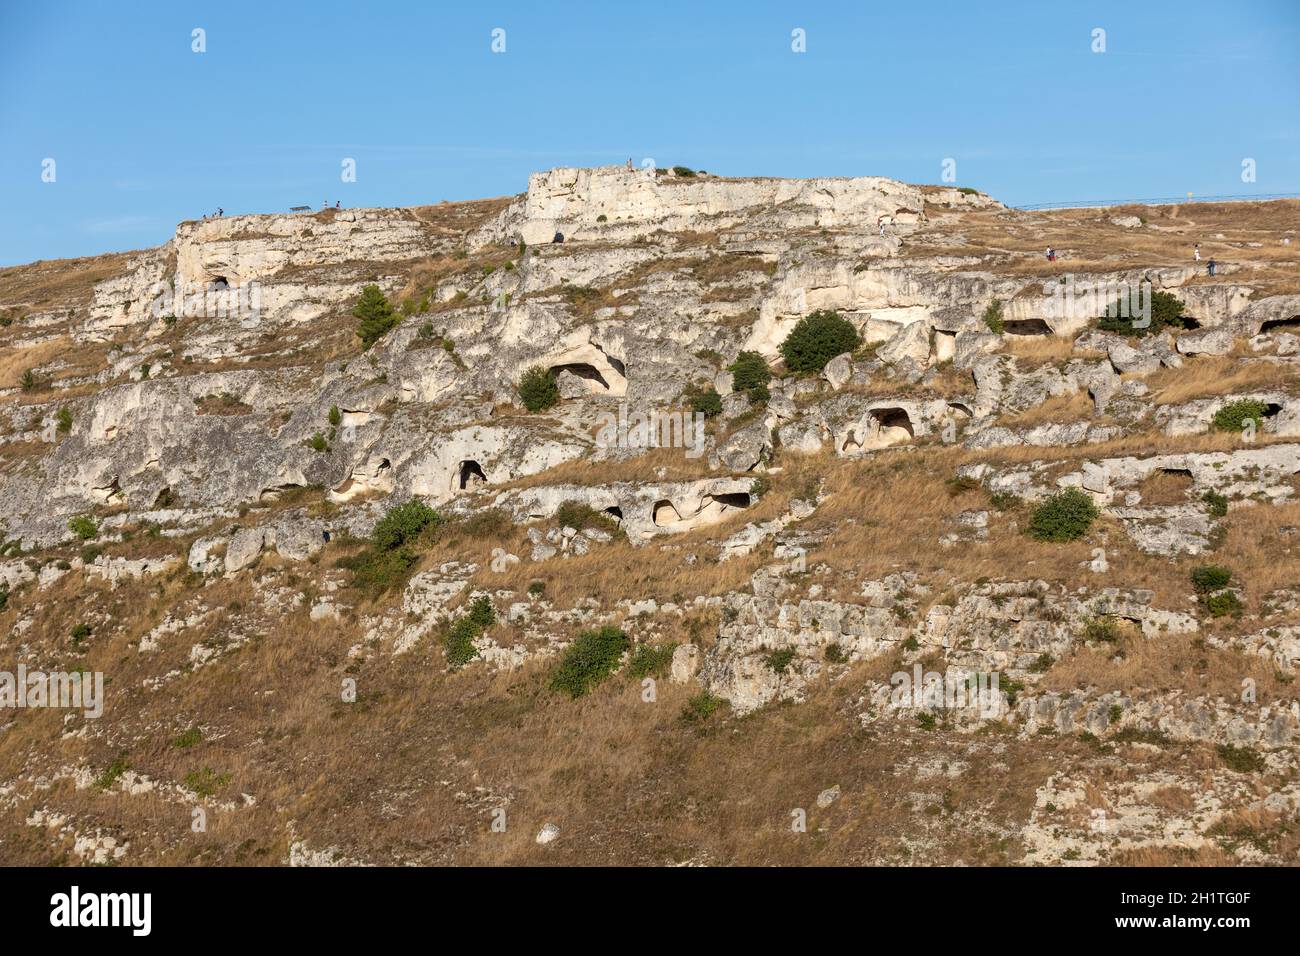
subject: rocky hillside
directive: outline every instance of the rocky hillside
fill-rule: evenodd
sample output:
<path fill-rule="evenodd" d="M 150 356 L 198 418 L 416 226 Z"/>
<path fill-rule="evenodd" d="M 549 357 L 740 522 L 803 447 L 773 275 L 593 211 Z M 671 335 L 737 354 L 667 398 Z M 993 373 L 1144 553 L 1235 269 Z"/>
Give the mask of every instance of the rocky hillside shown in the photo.
<path fill-rule="evenodd" d="M 519 197 L 413 208 L 240 216 L 183 223 L 159 249 L 0 269 L 0 645 L 0 806 L 0 858 L 9 863 L 1145 864 L 1295 863 L 1300 856 L 1300 686 L 1300 201 L 1023 212 L 969 189 L 909 185 L 879 178 L 783 180 L 602 168 L 538 172 Z M 103 675 L 102 708 L 37 706 L 20 674 Z M 1121 295 L 1134 315 L 1105 316 Z"/>

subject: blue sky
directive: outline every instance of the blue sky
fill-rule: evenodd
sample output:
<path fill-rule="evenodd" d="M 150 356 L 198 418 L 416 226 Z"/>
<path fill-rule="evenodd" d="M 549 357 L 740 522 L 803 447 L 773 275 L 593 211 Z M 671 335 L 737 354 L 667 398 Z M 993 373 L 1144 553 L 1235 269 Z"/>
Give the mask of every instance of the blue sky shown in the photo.
<path fill-rule="evenodd" d="M 1094 2 L 760 2 L 360 2 L 0 2 L 0 264 L 152 246 L 168 240 L 176 222 L 224 207 L 226 213 L 267 212 L 336 199 L 351 207 L 410 205 L 521 192 L 534 169 L 652 159 L 734 176 L 885 175 L 913 182 L 939 182 L 944 158 L 956 159 L 957 184 L 979 187 L 1012 204 L 1089 199 L 1300 192 L 1300 2 L 1293 0 Z M 206 30 L 206 53 L 191 52 L 193 28 Z M 356 160 L 356 182 L 341 183 L 342 161 Z M 1092 30 L 1106 30 L 1106 52 L 1092 53 Z M 791 52 L 791 32 L 806 31 L 806 53 Z M 491 52 L 493 28 L 505 29 L 505 53 Z M 1256 160 L 1256 182 L 1241 182 L 1244 158 Z M 46 158 L 55 160 L 55 182 L 41 181 Z"/>

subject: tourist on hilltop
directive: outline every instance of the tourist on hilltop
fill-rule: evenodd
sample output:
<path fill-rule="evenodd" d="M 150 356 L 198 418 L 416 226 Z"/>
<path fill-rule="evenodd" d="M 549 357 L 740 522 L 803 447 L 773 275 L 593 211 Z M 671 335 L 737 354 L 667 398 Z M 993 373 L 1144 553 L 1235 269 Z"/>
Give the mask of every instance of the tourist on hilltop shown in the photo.
<path fill-rule="evenodd" d="M 1198 262 L 1201 261 L 1200 245 L 1198 242 L 1194 247 L 1194 261 Z"/>
<path fill-rule="evenodd" d="M 1216 261 L 1212 258 L 1208 261 L 1207 268 L 1207 274 L 1211 277 L 1216 275 Z"/>

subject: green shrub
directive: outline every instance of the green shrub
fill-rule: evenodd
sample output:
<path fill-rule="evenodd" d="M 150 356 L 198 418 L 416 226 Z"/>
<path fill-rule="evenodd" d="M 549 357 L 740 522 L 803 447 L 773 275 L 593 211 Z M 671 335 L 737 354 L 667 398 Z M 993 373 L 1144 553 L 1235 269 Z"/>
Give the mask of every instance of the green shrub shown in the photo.
<path fill-rule="evenodd" d="M 1212 491 L 1208 491 L 1203 495 L 1203 500 L 1207 506 L 1208 513 L 1213 517 L 1222 517 L 1226 516 L 1228 509 L 1228 499 L 1222 494 Z"/>
<path fill-rule="evenodd" d="M 784 648 L 772 652 L 766 655 L 764 659 L 768 667 L 775 672 L 779 674 L 783 674 L 787 671 L 795 656 L 794 650 L 789 648 Z"/>
<path fill-rule="evenodd" d="M 360 320 L 356 333 L 362 341 L 363 350 L 367 350 L 389 331 L 398 324 L 399 318 L 377 285 L 371 284 L 363 287 L 360 299 L 352 310 L 352 315 Z"/>
<path fill-rule="evenodd" d="M 788 370 L 796 374 L 821 372 L 829 360 L 840 354 L 853 351 L 858 347 L 860 340 L 856 327 L 833 311 L 820 310 L 801 318 L 780 347 Z"/>
<path fill-rule="evenodd" d="M 56 414 L 57 428 L 58 432 L 62 433 L 66 433 L 70 431 L 73 423 L 73 413 L 69 407 L 63 405 Z"/>
<path fill-rule="evenodd" d="M 693 412 L 704 414 L 706 418 L 716 416 L 722 412 L 722 399 L 718 392 L 711 386 L 706 390 L 690 389 L 687 393 L 687 399 Z"/>
<path fill-rule="evenodd" d="M 111 788 L 116 781 L 129 769 L 129 765 L 124 754 L 120 754 L 93 782 L 98 789 L 105 791 Z"/>
<path fill-rule="evenodd" d="M 998 334 L 1002 334 L 1005 328 L 1003 307 L 1001 301 L 995 299 L 986 308 L 983 314 L 983 320 L 990 331 Z"/>
<path fill-rule="evenodd" d="M 1268 409 L 1267 403 L 1256 399 L 1239 399 L 1223 406 L 1213 415 L 1212 422 L 1213 427 L 1219 430 L 1240 433 L 1245 427 L 1247 421 L 1253 421 L 1255 430 L 1262 429 L 1263 418 Z"/>
<path fill-rule="evenodd" d="M 10 597 L 10 589 L 7 582 L 0 582 L 0 611 L 3 611 L 7 606 L 8 601 Z"/>
<path fill-rule="evenodd" d="M 94 519 L 88 516 L 75 516 L 67 521 L 67 527 L 80 539 L 84 541 L 92 540 L 98 536 L 99 528 Z"/>
<path fill-rule="evenodd" d="M 337 428 L 341 423 L 341 419 L 342 417 L 340 409 L 335 405 L 330 408 L 328 415 L 328 422 L 332 427 Z"/>
<path fill-rule="evenodd" d="M 679 177 L 696 177 L 696 172 L 690 168 L 678 165 L 671 167 L 674 174 Z"/>
<path fill-rule="evenodd" d="M 1204 565 L 1196 568 L 1190 574 L 1191 581 L 1196 592 L 1202 595 L 1213 593 L 1227 587 L 1231 581 L 1232 573 L 1229 569 L 1216 565 Z"/>
<path fill-rule="evenodd" d="M 1214 617 L 1220 617 L 1228 615 L 1239 616 L 1244 610 L 1244 605 L 1234 591 L 1223 591 L 1216 594 L 1205 596 L 1201 599 L 1204 607 Z"/>
<path fill-rule="evenodd" d="M 319 453 L 327 452 L 329 448 L 328 442 L 321 432 L 316 432 L 308 442 L 308 446 L 313 450 Z"/>
<path fill-rule="evenodd" d="M 1114 617 L 1108 616 L 1100 616 L 1092 618 L 1085 622 L 1080 635 L 1081 639 L 1087 643 L 1097 642 L 1104 643 L 1118 643 L 1120 636 L 1118 623 Z"/>
<path fill-rule="evenodd" d="M 641 643 L 635 647 L 627 668 L 629 676 L 638 681 L 650 676 L 661 678 L 667 675 L 677 643 L 668 643 L 656 645 Z"/>
<path fill-rule="evenodd" d="M 699 723 L 706 720 L 727 702 L 705 690 L 688 699 L 682 713 L 682 720 L 691 723 Z"/>
<path fill-rule="evenodd" d="M 104 550 L 101 546 L 95 545 L 85 545 L 80 552 L 80 557 L 84 564 L 90 564 L 94 563 Z"/>
<path fill-rule="evenodd" d="M 922 712 L 916 716 L 916 723 L 922 730 L 929 731 L 934 730 L 937 724 L 937 720 L 934 714 L 929 712 Z"/>
<path fill-rule="evenodd" d="M 1030 536 L 1041 541 L 1066 542 L 1080 539 L 1099 516 L 1099 512 L 1092 498 L 1085 492 L 1077 488 L 1070 488 L 1048 497 L 1033 510 L 1027 530 Z"/>
<path fill-rule="evenodd" d="M 203 735 L 201 729 L 196 725 L 192 725 L 185 731 L 172 740 L 172 747 L 180 749 L 187 749 L 197 745 L 203 741 Z"/>
<path fill-rule="evenodd" d="M 469 618 L 460 618 L 451 625 L 445 640 L 446 657 L 449 668 L 458 669 L 478 657 L 478 651 L 473 642 L 482 633 Z"/>
<path fill-rule="evenodd" d="M 566 651 L 552 678 L 550 687 L 554 690 L 565 692 L 575 699 L 584 695 L 614 672 L 623 653 L 628 649 L 629 640 L 621 628 L 606 626 L 597 631 L 588 631 L 580 634 Z"/>
<path fill-rule="evenodd" d="M 79 646 L 91 635 L 92 629 L 85 622 L 76 624 L 71 630 L 70 635 L 73 644 Z"/>
<path fill-rule="evenodd" d="M 1141 316 L 1121 316 L 1120 312 L 1131 308 L 1124 304 L 1124 296 L 1117 300 L 1108 310 L 1116 314 L 1103 316 L 1098 319 L 1097 326 L 1101 330 L 1129 336 L 1145 336 L 1153 334 L 1166 327 L 1185 328 L 1190 324 L 1182 314 L 1183 304 L 1169 292 L 1155 291 L 1150 294 L 1151 312 L 1150 324 L 1145 327 L 1134 327 L 1134 320 Z"/>
<path fill-rule="evenodd" d="M 393 550 L 415 539 L 427 528 L 441 526 L 443 519 L 438 512 L 418 500 L 412 500 L 389 510 L 377 524 L 372 535 L 372 543 L 381 550 Z"/>
<path fill-rule="evenodd" d="M 990 504 L 996 510 L 1002 512 L 1011 511 L 1020 507 L 1021 503 L 1021 499 L 1013 493 L 1004 491 L 990 493 Z"/>
<path fill-rule="evenodd" d="M 559 527 L 571 527 L 579 531 L 592 527 L 601 528 L 611 532 L 617 529 L 617 524 L 611 516 L 595 509 L 583 502 L 567 500 L 558 505 L 554 518 Z"/>
<path fill-rule="evenodd" d="M 393 550 L 382 550 L 372 547 L 355 556 L 340 559 L 336 566 L 353 571 L 352 586 L 376 597 L 395 589 L 404 586 L 418 560 L 418 555 L 406 547 L 399 547 Z"/>
<path fill-rule="evenodd" d="M 536 598 L 541 596 L 545 591 L 545 581 L 533 581 L 528 585 L 527 592 L 530 596 Z"/>
<path fill-rule="evenodd" d="M 761 402 L 769 399 L 768 385 L 771 379 L 771 372 L 765 360 L 759 353 L 751 351 L 741 351 L 728 369 L 732 374 L 732 383 L 734 391 L 747 393 L 752 400 Z"/>
<path fill-rule="evenodd" d="M 827 663 L 836 664 L 844 663 L 848 660 L 848 656 L 839 644 L 834 642 L 826 646 L 823 655 L 824 659 Z"/>
<path fill-rule="evenodd" d="M 211 797 L 227 785 L 233 776 L 229 773 L 217 773 L 212 768 L 206 767 L 187 773 L 184 779 L 186 787 L 200 797 Z"/>
<path fill-rule="evenodd" d="M 543 366 L 533 366 L 525 371 L 517 386 L 518 393 L 528 411 L 535 412 L 547 409 L 558 403 L 560 397 L 557 383 L 555 377 L 549 369 Z"/>
<path fill-rule="evenodd" d="M 20 386 L 22 391 L 33 391 L 39 383 L 33 369 L 26 369 L 23 373 L 20 379 Z"/>
<path fill-rule="evenodd" d="M 1238 773 L 1261 772 L 1267 768 L 1264 758 L 1257 752 L 1250 748 L 1223 744 L 1217 746 L 1216 750 L 1219 756 L 1228 768 Z"/>
<path fill-rule="evenodd" d="M 496 620 L 495 612 L 490 599 L 486 596 L 480 596 L 471 603 L 466 618 L 474 626 L 481 631 L 486 631 L 494 625 Z"/>

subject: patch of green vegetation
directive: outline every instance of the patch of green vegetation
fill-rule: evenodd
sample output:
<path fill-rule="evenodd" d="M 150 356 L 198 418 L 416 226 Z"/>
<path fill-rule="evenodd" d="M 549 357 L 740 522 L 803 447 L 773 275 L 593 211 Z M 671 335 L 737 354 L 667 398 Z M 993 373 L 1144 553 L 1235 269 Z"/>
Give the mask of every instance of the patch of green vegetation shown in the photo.
<path fill-rule="evenodd" d="M 99 535 L 99 527 L 93 518 L 86 516 L 75 516 L 67 521 L 67 527 L 80 539 L 84 541 L 92 540 Z"/>
<path fill-rule="evenodd" d="M 527 593 L 532 597 L 537 598 L 544 594 L 546 586 L 544 581 L 531 581 L 527 589 Z"/>
<path fill-rule="evenodd" d="M 649 677 L 662 678 L 666 676 L 671 666 L 673 654 L 678 644 L 674 642 L 655 645 L 641 643 L 636 645 L 627 667 L 628 674 L 636 681 Z"/>
<path fill-rule="evenodd" d="M 496 618 L 495 611 L 489 598 L 484 595 L 475 599 L 470 605 L 466 614 L 456 620 L 451 626 L 445 639 L 446 654 L 448 665 L 451 669 L 458 669 L 478 657 L 478 651 L 473 642 L 495 624 Z"/>
<path fill-rule="evenodd" d="M 1238 773 L 1255 773 L 1265 771 L 1266 763 L 1262 755 L 1250 747 L 1239 747 L 1227 744 L 1223 744 L 1216 747 L 1216 752 L 1226 767 Z"/>
<path fill-rule="evenodd" d="M 186 730 L 174 738 L 171 743 L 172 747 L 180 749 L 187 749 L 196 746 L 204 740 L 202 730 L 196 725 L 192 725 Z"/>
<path fill-rule="evenodd" d="M 375 546 L 384 550 L 392 550 L 412 541 L 430 527 L 437 528 L 444 521 L 439 513 L 422 502 L 415 500 L 411 500 L 388 511 L 384 517 L 376 524 L 372 537 Z"/>
<path fill-rule="evenodd" d="M 101 791 L 107 791 L 130 768 L 126 758 L 126 754 L 122 753 L 117 756 L 94 781 L 94 785 Z"/>
<path fill-rule="evenodd" d="M 205 766 L 186 774 L 184 781 L 186 787 L 200 797 L 212 797 L 229 783 L 232 778 L 231 773 L 217 773 L 210 767 Z"/>
<path fill-rule="evenodd" d="M 1215 413 L 1211 421 L 1212 426 L 1217 430 L 1239 433 L 1247 427 L 1247 422 L 1253 422 L 1253 427 L 1257 430 L 1262 429 L 1263 418 L 1268 409 L 1267 403 L 1256 399 L 1240 399 L 1226 404 Z"/>
<path fill-rule="evenodd" d="M 359 319 L 357 334 L 362 343 L 363 350 L 369 350 L 377 341 L 398 324 L 400 318 L 393 310 L 387 299 L 377 285 L 370 284 L 363 287 L 360 299 L 352 309 L 353 316 Z"/>
<path fill-rule="evenodd" d="M 66 433 L 70 432 L 73 422 L 73 414 L 71 410 L 68 406 L 62 406 L 56 414 L 57 430 L 60 433 Z"/>
<path fill-rule="evenodd" d="M 795 657 L 795 651 L 790 648 L 783 648 L 769 653 L 764 657 L 764 661 L 771 670 L 778 674 L 785 674 Z"/>
<path fill-rule="evenodd" d="M 71 640 L 74 646 L 81 647 L 91 634 L 92 630 L 90 626 L 82 622 L 74 626 L 70 633 Z"/>
<path fill-rule="evenodd" d="M 916 722 L 919 728 L 928 732 L 932 731 L 937 727 L 937 718 L 933 713 L 926 711 L 916 715 Z"/>
<path fill-rule="evenodd" d="M 353 586 L 376 597 L 404 585 L 419 558 L 412 547 L 421 536 L 428 537 L 443 525 L 442 515 L 420 502 L 413 500 L 391 509 L 376 526 L 369 547 L 358 555 L 340 559 L 336 566 L 353 571 Z"/>
<path fill-rule="evenodd" d="M 334 405 L 329 409 L 328 416 L 328 421 L 332 428 L 336 428 L 341 424 L 342 414 L 338 406 Z"/>
<path fill-rule="evenodd" d="M 307 443 L 310 448 L 316 452 L 320 453 L 327 452 L 330 448 L 327 440 L 321 432 L 316 432 Z"/>
<path fill-rule="evenodd" d="M 723 409 L 721 396 L 712 386 L 702 390 L 692 386 L 688 388 L 685 394 L 686 399 L 693 412 L 702 414 L 707 418 L 714 417 L 720 414 Z"/>
<path fill-rule="evenodd" d="M 1166 328 L 1189 328 L 1188 319 L 1182 315 L 1184 305 L 1172 294 L 1162 291 L 1154 291 L 1149 294 L 1150 308 L 1150 323 L 1144 326 L 1134 324 L 1143 320 L 1143 315 L 1123 315 L 1133 310 L 1123 296 L 1110 306 L 1108 314 L 1099 318 L 1097 322 L 1098 330 L 1139 337 L 1152 335 Z"/>
<path fill-rule="evenodd" d="M 835 664 L 840 664 L 844 663 L 848 660 L 848 656 L 839 644 L 834 642 L 827 645 L 823 653 L 824 660 L 828 663 Z"/>
<path fill-rule="evenodd" d="M 586 503 L 567 499 L 558 506 L 554 518 L 559 527 L 570 527 L 580 531 L 593 527 L 613 532 L 618 528 L 617 522 L 610 515 L 594 509 Z"/>
<path fill-rule="evenodd" d="M 1078 636 L 1084 643 L 1117 643 L 1121 637 L 1117 619 L 1111 616 L 1096 616 L 1086 621 Z"/>
<path fill-rule="evenodd" d="M 1002 491 L 992 492 L 989 497 L 990 505 L 996 510 L 1000 512 L 1012 511 L 1018 509 L 1022 503 L 1021 499 L 1016 495 L 1010 492 Z"/>
<path fill-rule="evenodd" d="M 1203 496 L 1203 500 L 1207 507 L 1207 511 L 1211 517 L 1225 517 L 1228 511 L 1228 500 L 1226 496 L 1214 491 L 1207 491 Z"/>
<path fill-rule="evenodd" d="M 580 633 L 564 654 L 549 684 L 553 690 L 565 692 L 572 698 L 578 699 L 611 675 L 617 667 L 621 657 L 628 650 L 629 638 L 620 628 L 607 626 L 600 629 Z"/>
<path fill-rule="evenodd" d="M 1196 592 L 1202 595 L 1213 593 L 1229 586 L 1232 578 L 1232 572 L 1228 568 L 1217 565 L 1203 565 L 1193 569 L 1190 575 L 1191 582 Z"/>
<path fill-rule="evenodd" d="M 1244 606 L 1237 594 L 1231 591 L 1224 591 L 1217 594 L 1210 595 L 1202 598 L 1202 603 L 1206 610 L 1214 617 L 1220 617 L 1229 615 L 1240 616 L 1244 610 Z"/>
<path fill-rule="evenodd" d="M 841 354 L 854 352 L 860 344 L 860 337 L 854 325 L 840 316 L 836 311 L 818 310 L 801 319 L 779 347 L 787 368 L 793 374 L 820 373 L 829 360 Z"/>
<path fill-rule="evenodd" d="M 1042 653 L 1028 666 L 1028 672 L 1041 674 L 1046 672 L 1054 665 L 1055 661 L 1054 657 L 1048 653 Z"/>
<path fill-rule="evenodd" d="M 1070 488 L 1048 497 L 1034 508 L 1026 532 L 1036 540 L 1052 542 L 1067 542 L 1076 540 L 1084 536 L 1099 515 L 1099 510 L 1091 497 L 1079 488 Z"/>
<path fill-rule="evenodd" d="M 985 324 L 992 333 L 1003 334 L 1005 327 L 1005 322 L 1003 306 L 1000 300 L 993 300 L 986 308 L 982 317 Z"/>
<path fill-rule="evenodd" d="M 533 366 L 526 370 L 517 384 L 517 391 L 527 410 L 531 412 L 539 412 L 554 406 L 560 399 L 557 381 L 551 370 L 543 366 Z"/>
<path fill-rule="evenodd" d="M 770 398 L 769 387 L 771 372 L 765 360 L 759 353 L 752 351 L 741 351 L 728 369 L 732 374 L 733 390 L 747 394 L 751 401 L 758 403 L 766 402 Z"/>
<path fill-rule="evenodd" d="M 682 719 L 689 723 L 702 723 L 710 717 L 727 703 L 724 699 L 714 695 L 705 689 L 687 700 L 682 712 Z"/>

